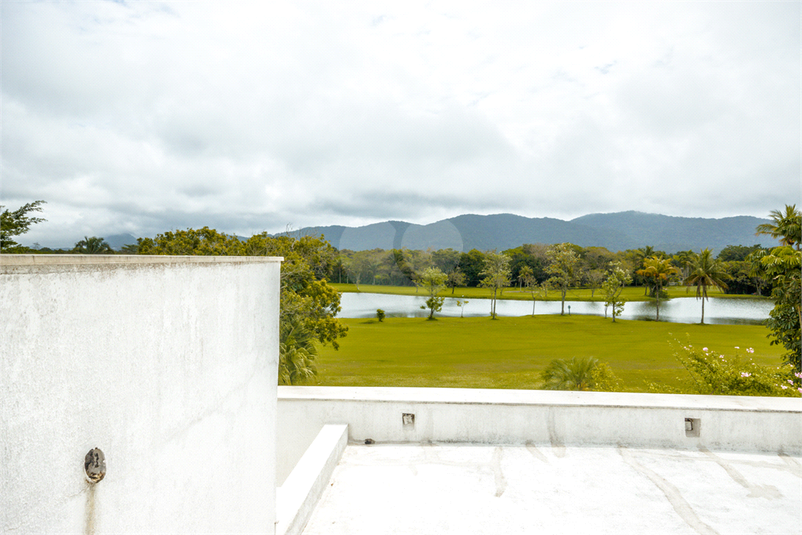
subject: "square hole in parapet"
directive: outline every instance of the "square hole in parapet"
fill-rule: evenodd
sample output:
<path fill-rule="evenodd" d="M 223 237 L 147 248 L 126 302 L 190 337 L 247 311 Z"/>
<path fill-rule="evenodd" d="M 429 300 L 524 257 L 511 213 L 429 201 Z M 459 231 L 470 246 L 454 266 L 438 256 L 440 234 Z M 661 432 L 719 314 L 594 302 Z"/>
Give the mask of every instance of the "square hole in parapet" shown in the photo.
<path fill-rule="evenodd" d="M 697 418 L 685 418 L 685 431 L 686 437 L 699 437 L 700 435 L 701 420 Z"/>
<path fill-rule="evenodd" d="M 415 420 L 415 414 L 411 413 L 402 413 L 402 422 L 404 426 L 414 426 Z"/>

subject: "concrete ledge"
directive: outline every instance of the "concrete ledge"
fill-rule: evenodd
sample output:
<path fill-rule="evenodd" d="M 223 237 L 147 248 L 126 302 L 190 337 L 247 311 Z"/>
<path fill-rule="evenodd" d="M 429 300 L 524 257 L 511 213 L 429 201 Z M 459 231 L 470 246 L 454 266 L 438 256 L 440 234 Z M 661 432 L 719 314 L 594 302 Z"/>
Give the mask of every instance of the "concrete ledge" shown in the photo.
<path fill-rule="evenodd" d="M 313 442 L 305 452 L 282 486 L 276 490 L 276 535 L 296 535 L 302 532 L 330 479 L 331 475 L 338 463 L 347 444 L 348 425 L 324 425 Z"/>
<path fill-rule="evenodd" d="M 618 445 L 647 448 L 694 449 L 701 447 L 728 451 L 802 453 L 802 399 L 735 396 L 702 396 L 655 394 L 505 390 L 414 388 L 282 387 L 278 388 L 278 416 L 279 420 L 278 469 L 290 461 L 283 459 L 312 440 L 307 424 L 313 431 L 326 423 L 348 424 L 349 440 L 356 443 L 371 439 L 378 443 L 468 443 L 491 444 Z"/>
<path fill-rule="evenodd" d="M 71 254 L 67 255 L 57 254 L 53 255 L 39 254 L 2 254 L 0 258 L 0 274 L 35 273 L 61 272 L 116 267 L 131 267 L 173 264 L 241 264 L 282 262 L 283 257 L 245 256 L 183 256 L 161 255 L 89 255 Z"/>

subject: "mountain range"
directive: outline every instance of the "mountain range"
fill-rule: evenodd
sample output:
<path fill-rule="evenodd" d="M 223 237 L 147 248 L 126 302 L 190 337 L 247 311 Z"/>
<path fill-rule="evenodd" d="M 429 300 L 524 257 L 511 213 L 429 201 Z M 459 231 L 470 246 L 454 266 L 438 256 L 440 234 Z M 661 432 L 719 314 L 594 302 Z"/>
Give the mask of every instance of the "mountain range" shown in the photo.
<path fill-rule="evenodd" d="M 778 242 L 768 236 L 755 236 L 755 227 L 770 220 L 747 216 L 737 216 L 718 219 L 677 217 L 631 211 L 614 213 L 585 215 L 568 221 L 551 218 L 531 218 L 510 214 L 482 215 L 462 215 L 425 225 L 421 225 L 400 221 L 387 221 L 360 227 L 332 226 L 302 228 L 289 234 L 294 235 L 322 236 L 338 249 L 362 250 L 404 248 L 423 250 L 451 248 L 459 251 L 478 250 L 506 250 L 527 243 L 550 244 L 568 242 L 585 247 L 600 246 L 615 251 L 640 248 L 648 245 L 668 253 L 709 248 L 716 253 L 728 245 L 749 245 L 774 246 Z"/>

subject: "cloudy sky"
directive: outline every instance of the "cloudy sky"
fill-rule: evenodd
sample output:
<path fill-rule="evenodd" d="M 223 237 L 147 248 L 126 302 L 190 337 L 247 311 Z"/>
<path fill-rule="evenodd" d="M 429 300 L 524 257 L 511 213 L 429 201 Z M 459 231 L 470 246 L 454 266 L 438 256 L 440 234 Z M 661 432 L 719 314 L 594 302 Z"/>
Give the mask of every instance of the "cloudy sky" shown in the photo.
<path fill-rule="evenodd" d="M 689 217 L 764 216 L 787 203 L 800 203 L 800 2 L 444 2 L 434 1 L 152 2 L 20 2 L 2 1 L 2 169 L 0 204 L 13 208 L 36 199 L 46 199 L 44 218 L 22 242 L 69 246 L 83 236 L 130 233 L 136 236 L 205 225 L 240 235 L 328 224 L 360 225 L 391 219 L 428 223 L 465 213 L 503 213 L 569 219 L 589 213 L 633 210 Z"/>

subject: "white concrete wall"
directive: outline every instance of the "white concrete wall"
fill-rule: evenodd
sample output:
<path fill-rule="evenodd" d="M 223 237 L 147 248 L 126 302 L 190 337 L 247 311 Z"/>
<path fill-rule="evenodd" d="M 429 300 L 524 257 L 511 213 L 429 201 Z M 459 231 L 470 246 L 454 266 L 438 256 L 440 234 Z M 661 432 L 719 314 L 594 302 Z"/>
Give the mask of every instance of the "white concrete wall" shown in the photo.
<path fill-rule="evenodd" d="M 439 442 L 506 444 L 605 445 L 682 449 L 708 448 L 740 451 L 802 453 L 802 399 L 783 398 L 582 392 L 416 388 L 371 388 L 297 387 L 281 386 L 278 391 L 278 481 L 284 479 L 324 424 L 347 424 L 351 443 L 372 439 L 378 443 Z M 699 437 L 686 437 L 685 418 L 700 419 L 701 427 Z M 415 414 L 415 425 L 402 425 L 403 413 Z"/>
<path fill-rule="evenodd" d="M 300 535 L 324 491 L 329 485 L 330 478 L 344 451 L 348 440 L 347 425 L 329 425 L 323 426 L 312 443 L 305 451 L 300 459 L 282 485 L 277 488 L 277 520 L 276 535 Z"/>
<path fill-rule="evenodd" d="M 0 533 L 190 533 L 233 532 L 274 533 L 275 514 L 275 436 L 280 259 L 220 257 L 163 257 L 7 255 L 0 257 L 0 385 L 1 396 Z M 107 477 L 93 486 L 84 479 L 83 456 L 95 446 L 104 451 L 107 462 Z"/>

